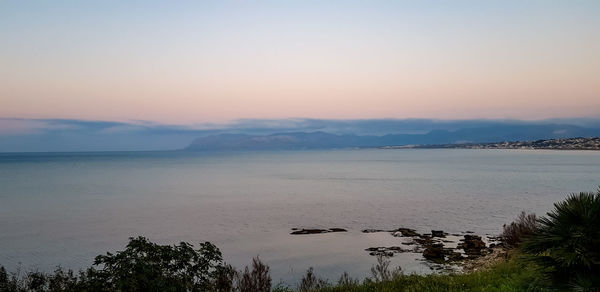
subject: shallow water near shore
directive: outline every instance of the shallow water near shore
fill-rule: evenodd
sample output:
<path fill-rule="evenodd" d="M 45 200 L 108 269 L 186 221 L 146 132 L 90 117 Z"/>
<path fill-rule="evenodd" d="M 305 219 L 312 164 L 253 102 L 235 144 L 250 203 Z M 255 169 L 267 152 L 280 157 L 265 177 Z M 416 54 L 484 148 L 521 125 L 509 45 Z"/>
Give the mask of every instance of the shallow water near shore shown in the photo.
<path fill-rule="evenodd" d="M 420 149 L 382 150 L 381 149 L 350 150 L 208 153 L 167 152 L 41 153 L 0 154 L 0 264 L 13 269 L 21 264 L 24 269 L 35 268 L 50 270 L 57 265 L 77 269 L 90 266 L 95 255 L 124 248 L 128 237 L 142 235 L 157 243 L 170 244 L 185 241 L 192 243 L 211 241 L 220 247 L 227 261 L 238 267 L 248 264 L 253 256 L 259 255 L 271 268 L 274 282 L 295 283 L 309 266 L 314 267 L 317 274 L 335 280 L 344 271 L 362 279 L 376 260 L 364 250 L 369 247 L 399 245 L 402 239 L 386 233 L 360 233 L 365 228 L 388 229 L 407 227 L 425 233 L 434 229 L 454 233 L 472 231 L 480 235 L 495 235 L 522 210 L 542 215 L 568 193 L 595 190 L 600 184 L 600 152 L 589 151 Z M 419 254 L 403 253 L 392 257 L 392 265 L 400 265 L 405 272 L 429 273 L 431 269 L 421 261 Z M 290 235 L 291 228 L 327 228 L 343 227 L 349 232 L 306 235 Z"/>

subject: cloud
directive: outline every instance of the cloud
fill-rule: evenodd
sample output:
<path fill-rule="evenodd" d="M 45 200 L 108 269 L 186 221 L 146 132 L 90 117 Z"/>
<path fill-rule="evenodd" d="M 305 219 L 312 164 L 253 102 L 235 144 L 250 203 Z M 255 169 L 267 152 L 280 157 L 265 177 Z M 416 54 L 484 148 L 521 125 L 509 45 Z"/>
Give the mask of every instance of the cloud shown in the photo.
<path fill-rule="evenodd" d="M 145 130 L 143 127 L 141 127 L 133 125 L 119 125 L 117 126 L 109 127 L 101 130 L 97 133 L 104 134 L 111 134 L 124 133 L 128 133 L 137 132 Z"/>
<path fill-rule="evenodd" d="M 78 125 L 69 123 L 63 123 L 58 120 L 48 120 L 30 119 L 8 118 L 0 118 L 0 135 L 20 135 L 37 134 L 42 133 L 46 131 L 61 130 L 72 130 L 80 128 Z"/>

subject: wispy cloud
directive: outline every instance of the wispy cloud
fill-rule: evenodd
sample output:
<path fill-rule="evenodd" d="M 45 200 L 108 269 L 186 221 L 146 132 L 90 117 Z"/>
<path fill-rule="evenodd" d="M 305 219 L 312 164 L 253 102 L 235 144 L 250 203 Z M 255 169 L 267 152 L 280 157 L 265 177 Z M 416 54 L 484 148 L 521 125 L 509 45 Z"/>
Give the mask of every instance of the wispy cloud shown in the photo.
<path fill-rule="evenodd" d="M 0 118 L 0 135 L 23 135 L 36 134 L 43 133 L 47 131 L 64 130 L 75 130 L 81 128 L 77 123 L 62 122 L 59 120 L 46 120 L 30 119 L 8 118 Z"/>

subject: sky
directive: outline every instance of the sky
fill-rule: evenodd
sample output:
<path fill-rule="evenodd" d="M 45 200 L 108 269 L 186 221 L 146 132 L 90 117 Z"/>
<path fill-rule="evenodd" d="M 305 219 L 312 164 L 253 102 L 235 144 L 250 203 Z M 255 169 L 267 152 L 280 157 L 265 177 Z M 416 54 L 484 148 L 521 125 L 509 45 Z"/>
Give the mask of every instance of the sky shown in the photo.
<path fill-rule="evenodd" d="M 118 121 L 145 121 L 181 125 L 220 123 L 242 119 L 274 119 L 301 118 L 337 119 L 429 118 L 438 119 L 535 119 L 600 116 L 600 1 L 210 1 L 26 1 L 0 1 L 0 117 L 14 119 L 64 119 Z"/>

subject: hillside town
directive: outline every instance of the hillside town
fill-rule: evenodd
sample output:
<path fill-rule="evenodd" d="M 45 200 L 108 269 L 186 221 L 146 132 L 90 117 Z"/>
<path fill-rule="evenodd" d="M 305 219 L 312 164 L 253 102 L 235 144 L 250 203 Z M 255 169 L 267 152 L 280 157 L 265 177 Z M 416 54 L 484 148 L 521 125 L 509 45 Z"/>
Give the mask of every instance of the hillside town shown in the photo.
<path fill-rule="evenodd" d="M 541 149 L 564 150 L 600 150 L 600 137 L 587 138 L 579 137 L 577 138 L 553 139 L 530 141 L 511 141 L 488 143 L 468 143 L 452 144 L 430 145 L 418 145 L 396 146 L 387 146 L 381 148 L 388 149 L 415 148 L 445 148 L 468 149 Z"/>

